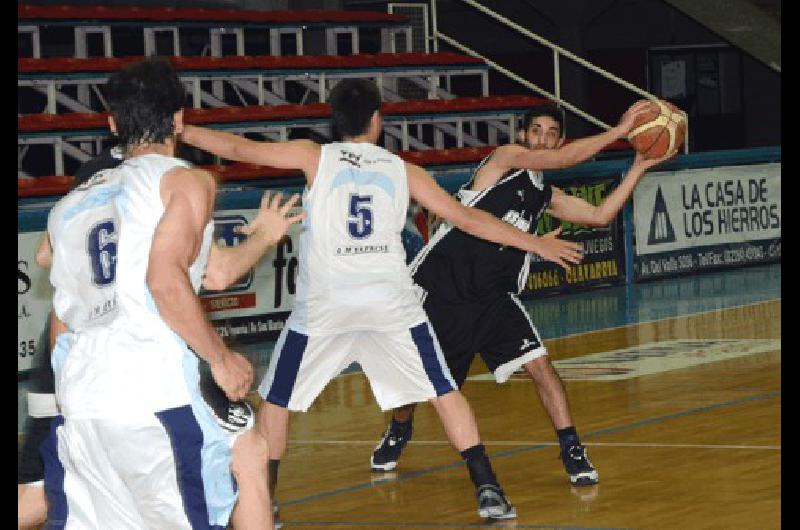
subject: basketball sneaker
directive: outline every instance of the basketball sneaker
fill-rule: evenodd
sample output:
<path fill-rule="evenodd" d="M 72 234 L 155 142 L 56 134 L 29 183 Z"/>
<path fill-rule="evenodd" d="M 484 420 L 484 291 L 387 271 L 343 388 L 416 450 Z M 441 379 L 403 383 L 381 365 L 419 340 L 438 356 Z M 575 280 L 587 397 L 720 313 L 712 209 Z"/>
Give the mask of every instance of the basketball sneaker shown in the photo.
<path fill-rule="evenodd" d="M 563 451 L 560 455 L 572 485 L 579 486 L 584 486 L 598 483 L 599 479 L 598 474 L 588 458 L 584 445 L 577 444 L 569 447 L 565 454 Z"/>
<path fill-rule="evenodd" d="M 203 399 L 212 411 L 218 423 L 222 428 L 231 433 L 239 433 L 253 426 L 255 421 L 255 414 L 250 404 L 246 400 L 235 401 L 231 401 L 220 387 L 214 381 L 210 375 L 204 379 L 201 375 L 200 389 Z"/>
<path fill-rule="evenodd" d="M 371 458 L 371 467 L 372 471 L 390 471 L 394 469 L 401 454 L 404 447 L 411 438 L 413 430 L 413 425 L 409 420 L 407 428 L 402 430 L 396 428 L 394 423 L 390 424 L 381 440 L 376 447 Z"/>
<path fill-rule="evenodd" d="M 251 405 L 247 401 L 241 400 L 242 401 L 230 402 L 223 416 L 217 416 L 217 421 L 222 428 L 230 432 L 234 433 L 246 430 L 252 427 L 255 421 L 255 415 Z"/>
<path fill-rule="evenodd" d="M 501 488 L 494 485 L 489 484 L 480 486 L 477 492 L 478 506 L 479 517 L 497 520 L 511 519 L 517 517 L 516 509 L 505 496 Z"/>
<path fill-rule="evenodd" d="M 273 518 L 273 529 L 277 530 L 283 527 L 283 524 L 280 519 L 280 514 L 278 505 L 273 502 L 272 506 Z"/>

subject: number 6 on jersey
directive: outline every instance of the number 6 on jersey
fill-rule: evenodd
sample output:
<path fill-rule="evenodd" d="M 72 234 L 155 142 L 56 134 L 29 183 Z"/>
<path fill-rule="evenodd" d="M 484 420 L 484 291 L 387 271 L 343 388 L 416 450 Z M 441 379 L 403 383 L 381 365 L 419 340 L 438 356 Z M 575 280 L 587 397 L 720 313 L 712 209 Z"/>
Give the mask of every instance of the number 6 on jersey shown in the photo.
<path fill-rule="evenodd" d="M 361 196 L 356 194 L 350 194 L 348 226 L 349 235 L 356 239 L 363 239 L 369 237 L 373 231 L 372 220 L 372 195 Z"/>

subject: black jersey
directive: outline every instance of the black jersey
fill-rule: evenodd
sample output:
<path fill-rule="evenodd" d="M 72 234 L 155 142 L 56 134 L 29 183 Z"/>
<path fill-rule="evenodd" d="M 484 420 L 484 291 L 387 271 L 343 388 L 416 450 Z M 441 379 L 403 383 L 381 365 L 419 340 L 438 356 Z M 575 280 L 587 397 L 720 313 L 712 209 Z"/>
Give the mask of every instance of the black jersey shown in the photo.
<path fill-rule="evenodd" d="M 432 300 L 447 302 L 469 302 L 490 300 L 499 294 L 520 292 L 528 275 L 530 257 L 528 253 L 512 247 L 507 247 L 471 236 L 443 221 L 430 240 L 410 265 L 415 283 L 424 289 Z M 463 204 L 481 209 L 525 231 L 534 233 L 540 218 L 549 205 L 552 195 L 552 186 L 544 184 L 542 173 L 524 169 L 513 169 L 505 173 L 494 185 L 477 192 L 470 189 L 478 171 L 489 157 L 481 162 L 470 180 L 459 190 L 457 197 Z"/>

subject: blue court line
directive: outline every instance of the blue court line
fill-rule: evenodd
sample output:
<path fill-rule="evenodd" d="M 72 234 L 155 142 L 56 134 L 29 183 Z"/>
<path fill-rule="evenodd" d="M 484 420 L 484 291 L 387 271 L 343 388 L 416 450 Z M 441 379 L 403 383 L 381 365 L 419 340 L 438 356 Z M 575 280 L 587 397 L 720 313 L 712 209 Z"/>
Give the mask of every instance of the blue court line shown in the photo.
<path fill-rule="evenodd" d="M 395 528 L 399 527 L 412 528 L 453 528 L 457 529 L 466 528 L 489 528 L 494 529 L 503 528 L 526 529 L 580 530 L 631 530 L 631 529 L 612 527 L 608 528 L 604 527 L 593 527 L 581 526 L 581 527 L 550 525 L 526 524 L 520 524 L 512 521 L 508 522 L 506 527 L 502 521 L 479 524 L 428 523 L 375 522 L 345 522 L 323 521 L 283 521 L 284 526 L 331 526 L 368 527 L 386 527 Z"/>
<path fill-rule="evenodd" d="M 590 432 L 583 435 L 585 439 L 654 424 L 686 416 L 705 412 L 725 407 L 730 407 L 780 396 L 781 389 L 771 392 L 746 397 L 735 400 L 698 407 L 679 412 L 638 421 L 631 423 Z M 417 471 L 403 473 L 393 478 L 375 482 L 371 481 L 295 499 L 276 503 L 280 506 L 290 506 L 314 501 L 339 494 L 355 492 L 363 489 L 380 486 L 385 484 L 409 480 L 422 476 L 452 469 L 464 465 L 463 461 L 457 462 Z M 501 458 L 525 452 L 532 451 L 552 446 L 543 444 L 538 444 L 489 454 L 492 459 Z M 289 520 L 284 524 L 290 524 Z"/>

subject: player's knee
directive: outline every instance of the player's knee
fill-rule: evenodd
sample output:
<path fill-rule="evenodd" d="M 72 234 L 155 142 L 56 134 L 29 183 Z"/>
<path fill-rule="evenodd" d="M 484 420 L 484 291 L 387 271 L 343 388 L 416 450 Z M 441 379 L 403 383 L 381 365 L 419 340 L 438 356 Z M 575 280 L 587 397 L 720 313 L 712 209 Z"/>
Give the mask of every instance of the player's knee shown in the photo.
<path fill-rule="evenodd" d="M 458 389 L 453 389 L 444 394 L 438 396 L 429 400 L 429 401 L 437 410 L 441 407 L 456 404 L 466 400 Z"/>
<path fill-rule="evenodd" d="M 18 487 L 18 528 L 23 530 L 37 528 L 46 521 L 47 509 L 46 497 L 43 486 L 35 486 L 20 484 Z"/>
<path fill-rule="evenodd" d="M 269 448 L 267 440 L 255 429 L 251 429 L 239 436 L 233 448 L 232 468 L 235 473 L 247 472 L 260 467 L 266 467 L 269 456 Z"/>
<path fill-rule="evenodd" d="M 524 366 L 527 371 L 534 381 L 541 381 L 547 377 L 549 373 L 549 361 L 547 356 L 540 356 L 526 363 Z"/>

